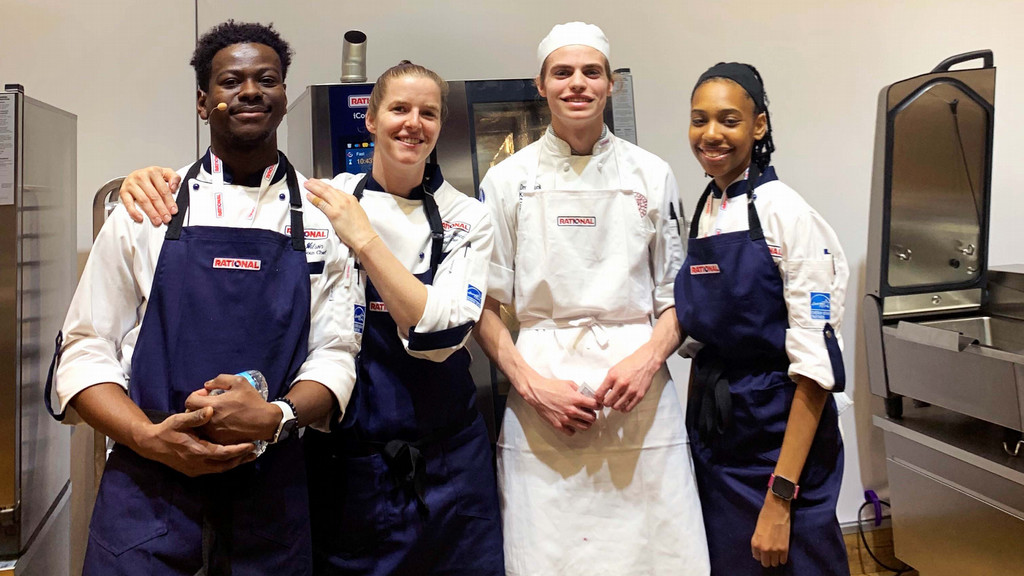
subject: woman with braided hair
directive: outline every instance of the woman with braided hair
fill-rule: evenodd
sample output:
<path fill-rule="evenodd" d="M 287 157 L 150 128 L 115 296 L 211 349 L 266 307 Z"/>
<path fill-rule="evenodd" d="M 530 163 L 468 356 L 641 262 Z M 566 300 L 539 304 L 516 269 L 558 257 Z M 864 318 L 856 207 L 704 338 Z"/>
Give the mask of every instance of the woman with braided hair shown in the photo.
<path fill-rule="evenodd" d="M 848 275 L 847 263 L 833 229 L 796 192 L 779 181 L 770 161 L 774 147 L 763 79 L 752 65 L 720 62 L 701 75 L 691 96 L 690 145 L 705 173 L 712 178 L 697 205 L 689 233 L 687 257 L 675 280 L 675 303 L 681 333 L 688 337 L 685 353 L 694 356 L 694 376 L 687 411 L 687 424 L 705 522 L 713 575 L 798 574 L 802 576 L 849 574 L 845 546 L 835 512 L 843 469 L 843 449 L 834 394 L 846 387 L 839 329 Z"/>

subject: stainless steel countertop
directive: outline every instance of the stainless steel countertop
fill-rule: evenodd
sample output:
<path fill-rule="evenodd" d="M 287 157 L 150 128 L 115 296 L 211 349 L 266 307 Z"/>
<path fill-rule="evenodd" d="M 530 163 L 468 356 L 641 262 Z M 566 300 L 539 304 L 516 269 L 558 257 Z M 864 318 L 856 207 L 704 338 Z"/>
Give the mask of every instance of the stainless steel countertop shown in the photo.
<path fill-rule="evenodd" d="M 1003 429 L 993 424 L 934 406 L 920 408 L 909 406 L 909 402 L 902 419 L 893 419 L 883 415 L 873 415 L 873 423 L 886 432 L 898 435 L 1004 478 L 1024 487 L 1024 455 L 1015 457 L 1007 455 L 1002 448 Z"/>

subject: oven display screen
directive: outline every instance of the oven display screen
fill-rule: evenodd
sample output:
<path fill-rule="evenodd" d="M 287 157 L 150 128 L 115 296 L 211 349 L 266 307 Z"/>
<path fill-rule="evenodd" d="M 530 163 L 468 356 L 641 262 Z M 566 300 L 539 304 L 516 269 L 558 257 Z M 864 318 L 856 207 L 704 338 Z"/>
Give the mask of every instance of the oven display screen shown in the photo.
<path fill-rule="evenodd" d="M 345 165 L 345 171 L 354 174 L 358 174 L 370 172 L 372 165 L 372 159 L 374 148 L 374 142 L 346 142 L 344 145 Z"/>

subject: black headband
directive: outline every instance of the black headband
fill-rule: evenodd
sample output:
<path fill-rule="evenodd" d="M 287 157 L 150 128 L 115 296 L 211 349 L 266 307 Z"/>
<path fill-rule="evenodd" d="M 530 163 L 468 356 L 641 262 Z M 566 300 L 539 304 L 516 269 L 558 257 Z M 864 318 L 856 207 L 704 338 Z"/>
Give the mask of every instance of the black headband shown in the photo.
<path fill-rule="evenodd" d="M 767 109 L 763 85 L 754 70 L 747 64 L 732 62 L 728 63 L 719 63 L 705 71 L 699 78 L 691 94 L 691 98 L 701 84 L 713 78 L 725 78 L 733 81 L 740 85 L 754 101 L 757 108 L 763 111 Z"/>

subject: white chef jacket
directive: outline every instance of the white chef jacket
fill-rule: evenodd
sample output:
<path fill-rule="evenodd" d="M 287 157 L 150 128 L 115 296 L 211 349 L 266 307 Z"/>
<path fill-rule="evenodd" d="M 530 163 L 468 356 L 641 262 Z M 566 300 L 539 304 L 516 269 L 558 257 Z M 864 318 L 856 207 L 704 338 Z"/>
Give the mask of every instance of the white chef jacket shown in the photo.
<path fill-rule="evenodd" d="M 830 391 L 835 381 L 828 353 L 822 337 L 822 330 L 826 322 L 831 323 L 841 350 L 843 343 L 840 328 L 843 316 L 849 271 L 843 250 L 833 229 L 798 193 L 780 181 L 776 180 L 759 185 L 755 190 L 755 204 L 769 250 L 778 266 L 783 283 L 789 326 L 787 330 L 785 348 L 790 361 L 789 376 L 801 375 L 813 380 Z M 699 220 L 698 237 L 716 234 L 748 230 L 745 173 L 731 185 L 721 197 L 709 196 Z M 822 313 L 813 314 L 810 299 L 811 292 L 829 292 L 831 299 L 828 319 L 821 318 Z"/>
<path fill-rule="evenodd" d="M 520 196 L 531 173 L 536 170 L 535 189 L 599 190 L 621 186 L 634 191 L 640 209 L 653 225 L 655 233 L 649 249 L 650 269 L 633 274 L 632 281 L 649 288 L 650 300 L 630 303 L 634 310 L 607 311 L 625 318 L 658 317 L 668 308 L 674 306 L 673 288 L 675 276 L 683 261 L 684 254 L 679 234 L 682 220 L 678 206 L 678 187 L 670 167 L 664 160 L 614 135 L 607 129 L 595 145 L 591 156 L 574 156 L 568 143 L 556 136 L 550 127 L 541 138 L 489 170 L 481 184 L 481 196 L 490 209 L 495 228 L 494 250 L 490 266 L 489 296 L 503 303 L 510 303 L 515 296 L 517 317 L 524 323 L 532 319 L 541 320 L 553 317 L 550 303 L 539 302 L 524 291 L 515 276 L 515 258 L 517 247 L 517 219 Z"/>
<path fill-rule="evenodd" d="M 426 286 L 427 300 L 422 317 L 413 329 L 417 334 L 427 335 L 478 320 L 482 312 L 483 298 L 487 291 L 487 271 L 493 244 L 493 228 L 485 207 L 445 182 L 433 194 L 444 228 L 443 254 L 432 283 Z M 430 227 L 421 199 L 410 199 L 384 192 L 364 189 L 361 204 L 374 229 L 391 252 L 413 275 L 429 271 L 432 247 Z M 411 356 L 441 363 L 465 344 L 470 332 L 455 346 L 410 350 L 409 336 L 399 328 L 399 335 L 406 350 Z M 351 194 L 363 175 L 343 173 L 328 182 L 333 187 Z"/>
<path fill-rule="evenodd" d="M 114 209 L 96 238 L 63 326 L 64 340 L 54 383 L 62 412 L 73 397 L 88 386 L 113 381 L 128 390 L 132 357 L 149 301 L 155 270 L 167 227 L 155 227 L 148 221 L 135 223 L 121 204 Z M 353 324 L 355 292 L 344 288 L 340 281 L 349 252 L 337 237 L 327 217 L 304 197 L 303 176 L 297 174 L 303 208 L 307 262 L 325 262 L 322 274 L 311 275 L 311 317 L 307 356 L 294 381 L 309 380 L 321 383 L 333 393 L 343 413 L 355 384 L 355 359 L 360 343 Z M 204 167 L 195 178 L 203 187 L 190 190 L 190 203 L 184 226 L 195 225 L 243 228 L 254 227 L 290 234 L 290 197 L 285 177 L 271 184 L 261 196 L 259 188 L 227 184 L 214 187 L 211 175 Z M 183 179 L 189 166 L 177 172 Z M 329 422 L 314 423 L 325 430 Z M 258 202 L 254 217 L 249 217 Z"/>

